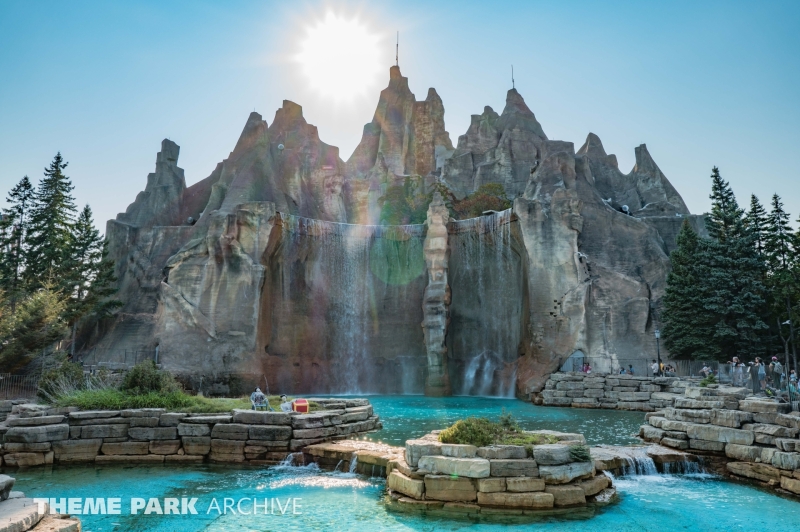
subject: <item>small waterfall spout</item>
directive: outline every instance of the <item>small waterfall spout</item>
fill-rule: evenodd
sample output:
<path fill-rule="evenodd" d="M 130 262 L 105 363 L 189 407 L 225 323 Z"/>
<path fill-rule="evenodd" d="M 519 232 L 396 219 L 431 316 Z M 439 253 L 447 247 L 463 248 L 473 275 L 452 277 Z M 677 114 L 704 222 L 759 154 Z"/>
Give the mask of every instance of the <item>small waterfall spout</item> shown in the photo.
<path fill-rule="evenodd" d="M 354 474 L 356 473 L 358 460 L 357 459 L 357 455 L 354 453 L 352 457 L 350 462 L 349 473 Z"/>
<path fill-rule="evenodd" d="M 622 448 L 619 450 L 623 453 L 626 464 L 623 468 L 623 476 L 632 476 L 636 475 L 643 476 L 657 475 L 658 471 L 654 461 L 646 452 L 646 448 Z"/>

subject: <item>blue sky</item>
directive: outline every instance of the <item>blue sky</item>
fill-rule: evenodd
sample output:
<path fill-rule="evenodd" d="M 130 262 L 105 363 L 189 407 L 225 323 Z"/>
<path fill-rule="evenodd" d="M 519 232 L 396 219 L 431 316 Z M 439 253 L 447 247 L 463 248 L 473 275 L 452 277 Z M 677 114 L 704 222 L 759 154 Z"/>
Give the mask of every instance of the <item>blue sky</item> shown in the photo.
<path fill-rule="evenodd" d="M 717 164 L 744 206 L 753 192 L 765 203 L 777 191 L 795 220 L 800 212 L 800 171 L 795 159 L 800 139 L 800 2 L 621 1 L 431 2 L 408 0 L 393 2 L 138 1 L 122 2 L 0 1 L 0 192 L 3 196 L 25 173 L 36 181 L 57 150 L 68 160 L 78 202 L 93 206 L 98 227 L 124 209 L 144 187 L 162 138 L 169 137 L 181 146 L 180 164 L 186 171 L 187 185 L 206 177 L 233 147 L 250 111 L 258 110 L 269 123 L 285 98 L 303 105 L 305 118 L 319 128 L 321 139 L 340 148 L 345 161 L 360 139 L 363 124 L 371 120 L 378 94 L 388 81 L 388 67 L 394 63 L 394 31 L 401 31 L 400 67 L 420 100 L 433 85 L 444 101 L 446 126 L 454 142 L 486 104 L 501 112 L 510 83 L 509 64 L 514 63 L 517 87 L 551 139 L 573 141 L 578 149 L 590 131 L 598 134 L 625 172 L 634 165 L 634 147 L 643 142 L 695 214 L 709 209 L 710 168 Z M 308 26 L 329 11 L 359 20 L 382 39 L 383 74 L 366 85 L 366 94 L 345 105 L 311 90 L 293 59 Z"/>

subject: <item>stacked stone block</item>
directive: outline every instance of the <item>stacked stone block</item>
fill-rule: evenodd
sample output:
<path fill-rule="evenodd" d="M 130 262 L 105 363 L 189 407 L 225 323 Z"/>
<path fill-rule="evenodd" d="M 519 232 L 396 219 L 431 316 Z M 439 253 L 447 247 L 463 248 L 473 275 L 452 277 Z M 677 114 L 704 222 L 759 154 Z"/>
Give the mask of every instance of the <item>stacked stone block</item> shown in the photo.
<path fill-rule="evenodd" d="M 800 412 L 792 412 L 790 404 L 752 396 L 749 389 L 712 385 L 708 387 L 687 387 L 683 396 L 675 400 L 674 405 L 647 415 L 647 423 L 640 428 L 640 436 L 646 441 L 659 443 L 664 446 L 723 457 L 732 460 L 725 465 L 730 474 L 751 479 L 796 495 L 800 494 Z"/>
<path fill-rule="evenodd" d="M 389 462 L 387 486 L 395 499 L 403 504 L 428 508 L 441 508 L 476 514 L 481 512 L 534 513 L 547 510 L 607 502 L 613 498 L 614 491 L 607 476 L 596 471 L 593 462 L 574 462 L 570 452 L 571 445 L 586 443 L 582 435 L 543 431 L 559 439 L 559 443 L 533 446 L 533 456 L 529 456 L 525 447 L 513 445 L 496 445 L 484 447 L 439 443 L 436 432 L 417 440 L 407 440 L 404 454 Z"/>
<path fill-rule="evenodd" d="M 167 412 L 163 409 L 135 409 L 116 411 L 80 411 L 75 408 L 50 408 L 40 405 L 15 405 L 3 427 L 4 441 L 0 454 L 5 465 L 23 467 L 57 463 L 175 463 L 182 462 L 197 463 L 207 461 L 229 463 L 269 464 L 281 462 L 290 454 L 310 444 L 358 436 L 383 427 L 366 399 L 331 400 L 315 399 L 327 410 L 306 414 L 241 410 L 234 410 L 229 414 L 195 414 Z"/>
<path fill-rule="evenodd" d="M 555 373 L 550 376 L 543 391 L 533 397 L 535 404 L 547 406 L 560 406 L 578 408 L 596 408 L 628 410 L 650 412 L 672 405 L 675 399 L 680 396 L 689 383 L 676 377 L 653 377 L 626 375 L 587 374 L 579 372 Z"/>

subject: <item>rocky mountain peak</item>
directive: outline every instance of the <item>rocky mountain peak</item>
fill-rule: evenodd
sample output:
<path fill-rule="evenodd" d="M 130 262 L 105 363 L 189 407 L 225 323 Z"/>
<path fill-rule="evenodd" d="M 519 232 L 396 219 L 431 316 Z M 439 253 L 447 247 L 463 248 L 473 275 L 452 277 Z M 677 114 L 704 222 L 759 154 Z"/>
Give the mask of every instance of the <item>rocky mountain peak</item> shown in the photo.
<path fill-rule="evenodd" d="M 497 123 L 497 129 L 500 131 L 507 129 L 517 128 L 531 132 L 545 140 L 547 139 L 542 127 L 536 119 L 534 114 L 527 105 L 522 97 L 516 89 L 510 89 L 507 94 L 506 105 L 501 116 Z"/>
<path fill-rule="evenodd" d="M 595 158 L 605 158 L 607 155 L 604 149 L 601 139 L 595 133 L 589 133 L 584 144 L 578 151 L 576 155 L 586 155 Z"/>

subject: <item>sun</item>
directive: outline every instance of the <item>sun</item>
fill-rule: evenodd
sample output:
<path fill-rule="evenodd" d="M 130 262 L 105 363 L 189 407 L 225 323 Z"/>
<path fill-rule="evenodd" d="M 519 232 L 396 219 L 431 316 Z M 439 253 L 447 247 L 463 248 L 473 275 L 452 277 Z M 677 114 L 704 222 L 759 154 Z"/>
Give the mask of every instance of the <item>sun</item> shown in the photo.
<path fill-rule="evenodd" d="M 294 57 L 311 89 L 326 98 L 339 102 L 349 102 L 365 94 L 375 83 L 381 74 L 380 51 L 381 37 L 370 30 L 365 23 L 356 17 L 348 18 L 328 11 L 323 18 L 307 27 L 301 40 L 299 53 Z"/>

